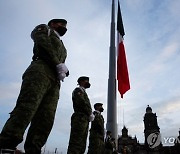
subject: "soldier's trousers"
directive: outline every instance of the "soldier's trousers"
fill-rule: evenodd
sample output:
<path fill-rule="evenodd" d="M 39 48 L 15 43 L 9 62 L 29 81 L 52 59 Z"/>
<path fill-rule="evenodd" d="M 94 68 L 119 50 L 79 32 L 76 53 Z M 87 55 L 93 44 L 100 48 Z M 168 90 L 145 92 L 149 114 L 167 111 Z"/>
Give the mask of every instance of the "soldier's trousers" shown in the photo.
<path fill-rule="evenodd" d="M 41 73 L 37 72 L 28 72 L 23 76 L 23 80 L 19 96 L 17 100 L 16 105 L 12 112 L 10 113 L 10 117 L 5 124 L 2 131 L 0 135 L 0 148 L 7 148 L 11 149 L 15 148 L 18 144 L 22 142 L 24 133 L 29 124 L 30 124 L 25 143 L 25 150 L 26 154 L 36 154 L 40 153 L 41 149 L 46 142 L 53 125 L 57 104 L 59 97 L 59 92 L 60 84 L 52 80 L 45 75 Z"/>
<path fill-rule="evenodd" d="M 87 154 L 104 154 L 105 144 L 104 145 L 104 140 L 97 137 L 98 136 L 91 137 L 90 135 L 89 139 L 89 143 L 88 152 Z"/>
<path fill-rule="evenodd" d="M 84 154 L 86 147 L 87 138 L 89 126 L 89 122 L 88 117 L 87 115 L 83 114 L 74 113 L 71 118 L 71 131 L 70 136 L 68 149 L 67 154 Z"/>

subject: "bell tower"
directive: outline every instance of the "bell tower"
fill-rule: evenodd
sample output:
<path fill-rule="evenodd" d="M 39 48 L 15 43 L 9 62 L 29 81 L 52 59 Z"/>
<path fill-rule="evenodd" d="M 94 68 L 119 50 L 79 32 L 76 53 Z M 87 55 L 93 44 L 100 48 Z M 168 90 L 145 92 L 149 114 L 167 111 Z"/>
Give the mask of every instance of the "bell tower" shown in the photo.
<path fill-rule="evenodd" d="M 157 118 L 156 113 L 154 113 L 152 112 L 152 108 L 148 105 L 146 109 L 146 112 L 144 116 L 144 128 L 145 142 L 145 146 L 148 151 L 159 151 L 162 145 L 161 142 L 160 129 L 157 122 Z"/>
<path fill-rule="evenodd" d="M 128 129 L 124 126 L 122 130 L 122 137 L 128 137 Z"/>

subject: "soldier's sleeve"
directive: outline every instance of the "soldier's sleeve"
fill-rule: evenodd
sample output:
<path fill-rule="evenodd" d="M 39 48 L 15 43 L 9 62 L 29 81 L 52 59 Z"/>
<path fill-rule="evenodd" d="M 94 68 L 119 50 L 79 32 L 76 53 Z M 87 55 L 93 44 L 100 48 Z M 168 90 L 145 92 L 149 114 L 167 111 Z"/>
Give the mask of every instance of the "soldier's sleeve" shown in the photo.
<path fill-rule="evenodd" d="M 44 52 L 41 54 L 44 54 L 49 61 L 54 65 L 56 65 L 60 63 L 61 63 L 56 55 L 56 51 L 57 53 L 55 46 L 54 47 L 52 40 L 51 42 L 50 34 L 52 33 L 52 29 L 50 29 L 47 25 L 43 24 L 36 26 L 32 32 L 31 34 L 31 38 L 32 38 L 35 44 L 38 48 L 39 52 Z"/>
<path fill-rule="evenodd" d="M 78 107 L 79 108 L 83 111 L 81 112 L 87 113 L 85 114 L 90 115 L 92 112 L 92 110 L 89 100 L 88 101 L 85 97 L 85 92 L 83 92 L 80 88 L 76 88 L 73 92 L 73 99 L 75 99 L 76 104 Z"/>

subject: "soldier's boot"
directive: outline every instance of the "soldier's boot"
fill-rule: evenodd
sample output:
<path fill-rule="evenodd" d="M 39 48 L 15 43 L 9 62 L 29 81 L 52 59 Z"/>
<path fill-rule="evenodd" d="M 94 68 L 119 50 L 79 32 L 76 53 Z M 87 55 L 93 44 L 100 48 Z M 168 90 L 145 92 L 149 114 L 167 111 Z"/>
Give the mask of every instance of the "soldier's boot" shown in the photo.
<path fill-rule="evenodd" d="M 0 154 L 15 154 L 15 150 L 11 149 L 0 149 Z"/>
<path fill-rule="evenodd" d="M 16 149 L 17 150 L 13 149 L 0 149 L 0 154 L 26 154 L 24 153 L 20 150 Z"/>

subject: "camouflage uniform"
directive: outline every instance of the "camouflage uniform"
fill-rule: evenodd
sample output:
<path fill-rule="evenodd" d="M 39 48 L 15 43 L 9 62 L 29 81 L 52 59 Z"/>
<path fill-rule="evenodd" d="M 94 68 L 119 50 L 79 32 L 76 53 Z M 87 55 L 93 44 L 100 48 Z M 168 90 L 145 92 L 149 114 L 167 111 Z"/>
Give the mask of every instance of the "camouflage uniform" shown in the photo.
<path fill-rule="evenodd" d="M 66 50 L 62 42 L 57 35 L 53 29 L 44 24 L 41 24 L 32 31 L 31 36 L 34 41 L 34 46 L 33 51 L 34 53 L 33 60 L 23 75 L 23 80 L 19 96 L 17 100 L 16 105 L 12 112 L 10 113 L 10 117 L 7 121 L 0 135 L 0 148 L 15 148 L 23 139 L 23 135 L 29 123 L 31 123 L 28 132 L 25 144 L 25 150 L 27 154 L 33 154 L 40 153 L 42 147 L 45 143 L 48 137 L 53 125 L 56 109 L 59 97 L 60 82 L 57 80 L 56 67 L 57 64 L 65 62 L 67 54 Z"/>
<path fill-rule="evenodd" d="M 67 154 L 84 154 L 86 146 L 86 142 L 88 133 L 89 123 L 89 116 L 91 115 L 92 111 L 91 105 L 89 100 L 88 96 L 83 87 L 77 87 L 73 92 L 72 96 L 74 112 L 71 118 L 71 130 L 69 143 L 68 150 Z"/>
<path fill-rule="evenodd" d="M 88 154 L 103 154 L 104 152 L 104 119 L 102 115 L 101 115 L 99 111 L 94 111 L 93 114 L 95 115 L 95 119 L 92 121 L 91 126 L 90 132 L 89 143 L 89 147 Z"/>

